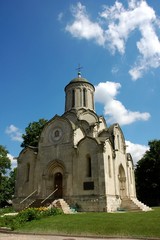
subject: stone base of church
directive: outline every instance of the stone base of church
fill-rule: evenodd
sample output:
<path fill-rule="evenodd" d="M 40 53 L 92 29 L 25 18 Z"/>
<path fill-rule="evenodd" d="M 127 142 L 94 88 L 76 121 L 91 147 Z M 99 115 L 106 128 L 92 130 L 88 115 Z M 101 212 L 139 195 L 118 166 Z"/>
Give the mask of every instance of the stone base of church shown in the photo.
<path fill-rule="evenodd" d="M 78 211 L 85 212 L 111 212 L 118 211 L 116 210 L 120 207 L 121 201 L 118 197 L 114 196 L 97 196 L 93 195 L 95 196 L 86 196 L 66 197 L 64 198 L 71 208 L 73 208 Z"/>
<path fill-rule="evenodd" d="M 106 212 L 106 200 L 105 196 L 97 196 L 93 195 L 95 196 L 78 196 L 66 197 L 64 198 L 67 203 L 68 203 L 71 208 L 73 208 L 78 211 L 83 212 Z"/>
<path fill-rule="evenodd" d="M 107 196 L 107 212 L 113 212 L 117 211 L 120 207 L 121 203 L 121 198 L 120 200 L 119 196 L 115 196 L 114 194 L 114 196 L 110 195 L 111 196 Z"/>

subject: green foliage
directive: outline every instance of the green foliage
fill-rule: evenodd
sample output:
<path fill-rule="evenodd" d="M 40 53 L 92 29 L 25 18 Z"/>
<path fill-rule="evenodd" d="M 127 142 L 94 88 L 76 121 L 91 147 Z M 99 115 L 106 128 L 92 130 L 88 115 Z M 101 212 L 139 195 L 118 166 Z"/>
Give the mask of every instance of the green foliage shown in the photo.
<path fill-rule="evenodd" d="M 53 216 L 57 215 L 62 214 L 62 211 L 60 209 L 56 208 L 51 208 L 41 207 L 39 208 L 30 208 L 23 210 L 17 215 L 17 219 L 19 223 L 23 223 L 33 221 L 31 220 L 36 220 L 42 218 L 42 217 Z"/>
<path fill-rule="evenodd" d="M 15 182 L 16 174 L 16 169 L 15 169 L 10 172 L 9 176 L 3 176 L 1 177 L 0 194 L 0 206 L 1 208 L 6 206 L 7 204 L 8 206 L 8 200 L 11 200 L 14 193 Z"/>
<path fill-rule="evenodd" d="M 42 130 L 47 122 L 48 121 L 44 119 L 40 119 L 38 120 L 40 121 L 36 122 L 29 123 L 28 127 L 25 128 L 25 134 L 22 135 L 23 141 L 21 145 L 21 147 L 25 147 L 24 148 L 28 146 L 37 147 L 38 145 L 39 138 L 42 131 Z"/>
<path fill-rule="evenodd" d="M 45 217 L 54 216 L 62 214 L 62 213 L 61 209 L 55 208 L 51 208 L 41 207 L 39 208 L 28 208 L 23 210 L 18 213 L 18 215 L 14 216 L 5 216 L 2 218 L 0 218 L 0 226 L 10 227 L 12 230 L 20 228 L 22 226 L 28 222 L 32 222 L 31 221 L 40 219 Z"/>
<path fill-rule="evenodd" d="M 11 171 L 9 176 L 7 175 L 6 175 L 8 170 L 10 170 L 11 166 L 11 161 L 8 157 L 8 152 L 4 146 L 0 145 L 0 207 L 1 207 L 5 206 L 8 200 L 11 199 L 14 192 L 14 182 L 15 180 L 13 170 L 12 173 Z"/>
<path fill-rule="evenodd" d="M 159 224 L 160 208 L 156 208 L 152 211 L 146 212 L 140 212 L 106 213 L 90 213 L 70 214 L 56 215 L 58 216 L 43 217 L 38 220 L 30 221 L 24 223 L 18 226 L 18 224 L 14 226 L 14 229 L 19 232 L 28 232 L 33 233 L 62 234 L 71 236 L 74 235 L 97 236 L 101 237 L 108 236 L 114 237 L 141 238 L 160 238 Z"/>
<path fill-rule="evenodd" d="M 16 211 L 12 208 L 14 207 L 3 207 L 5 208 L 0 208 L 0 216 L 7 213 L 12 213 Z"/>
<path fill-rule="evenodd" d="M 9 168 L 10 170 L 11 164 L 11 162 L 7 155 L 8 153 L 8 152 L 4 146 L 0 145 L 0 181 L 3 174 L 4 176 Z"/>
<path fill-rule="evenodd" d="M 17 215 L 17 219 L 19 223 L 24 223 L 30 221 L 35 220 L 40 218 L 40 214 L 38 213 L 40 213 L 37 208 L 30 208 L 26 209 L 22 211 Z"/>
<path fill-rule="evenodd" d="M 160 205 L 160 140 L 153 140 L 148 143 L 149 147 L 149 149 L 145 154 L 142 159 L 138 161 L 135 171 L 136 181 L 136 186 L 138 198 L 145 203 L 150 206 L 156 206 Z"/>

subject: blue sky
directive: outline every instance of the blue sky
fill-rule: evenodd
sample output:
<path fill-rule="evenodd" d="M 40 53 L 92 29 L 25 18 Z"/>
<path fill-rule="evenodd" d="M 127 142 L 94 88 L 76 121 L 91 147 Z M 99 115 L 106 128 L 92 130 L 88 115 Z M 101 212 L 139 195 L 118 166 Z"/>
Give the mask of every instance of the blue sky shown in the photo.
<path fill-rule="evenodd" d="M 84 0 L 80 1 L 72 0 L 65 1 L 51 0 L 0 0 L 0 79 L 1 83 L 0 106 L 1 111 L 0 120 L 0 144 L 6 147 L 11 157 L 17 157 L 21 149 L 21 135 L 30 122 L 37 121 L 41 118 L 50 119 L 56 114 L 63 115 L 65 98 L 64 87 L 78 74 L 76 69 L 79 63 L 83 66 L 82 76 L 88 79 L 96 88 L 95 97 L 97 114 L 105 116 L 108 126 L 117 121 L 123 130 L 126 142 L 135 162 L 141 157 L 146 150 L 149 140 L 159 139 L 160 133 L 160 110 L 159 106 L 160 98 L 160 0 L 141 1 L 135 0 L 108 0 L 90 1 Z"/>

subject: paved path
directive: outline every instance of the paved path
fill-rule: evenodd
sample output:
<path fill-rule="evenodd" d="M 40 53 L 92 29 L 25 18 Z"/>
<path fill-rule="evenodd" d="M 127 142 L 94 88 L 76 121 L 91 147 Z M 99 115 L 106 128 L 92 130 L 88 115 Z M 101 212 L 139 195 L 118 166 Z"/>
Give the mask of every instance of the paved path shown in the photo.
<path fill-rule="evenodd" d="M 45 235 L 37 235 L 21 234 L 5 233 L 0 233 L 0 240 L 93 240 L 91 239 L 96 240 L 114 240 L 114 238 L 100 238 L 94 237 L 96 238 L 86 237 L 78 237 L 62 236 Z M 130 239 L 124 238 L 126 239 L 124 240 L 132 240 Z M 118 238 L 115 239 L 118 240 Z M 123 240 L 122 237 L 121 240 Z"/>

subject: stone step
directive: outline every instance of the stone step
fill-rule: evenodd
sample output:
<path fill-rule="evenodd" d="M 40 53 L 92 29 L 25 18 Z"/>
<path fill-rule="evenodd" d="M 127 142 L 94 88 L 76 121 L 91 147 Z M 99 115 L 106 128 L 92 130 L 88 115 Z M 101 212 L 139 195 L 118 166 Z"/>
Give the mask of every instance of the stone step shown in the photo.
<path fill-rule="evenodd" d="M 150 211 L 153 209 L 149 207 L 140 201 L 136 198 L 132 198 L 132 201 L 141 208 L 142 211 Z"/>
<path fill-rule="evenodd" d="M 130 198 L 132 199 L 126 198 L 124 199 L 122 199 L 121 206 L 122 209 L 129 211 L 148 211 L 153 210 L 141 202 L 136 198 Z"/>
<path fill-rule="evenodd" d="M 62 211 L 66 214 L 72 214 L 73 212 L 67 203 L 64 199 L 58 199 L 54 201 L 53 201 L 51 205 L 52 206 L 62 209 Z"/>
<path fill-rule="evenodd" d="M 42 207 L 44 206 L 49 208 L 50 207 L 54 207 L 62 209 L 62 211 L 66 214 L 70 214 L 74 212 L 70 209 L 70 208 L 66 201 L 63 199 L 58 199 L 56 200 L 52 199 L 48 199 L 44 202 L 43 203 L 43 199 L 37 199 L 33 201 L 28 207 L 32 207 L 37 208 Z"/>
<path fill-rule="evenodd" d="M 41 207 L 47 207 L 55 200 L 53 199 L 48 199 L 44 202 L 43 203 L 43 199 L 36 199 L 32 201 L 31 204 L 30 203 L 28 207 L 38 208 Z"/>

